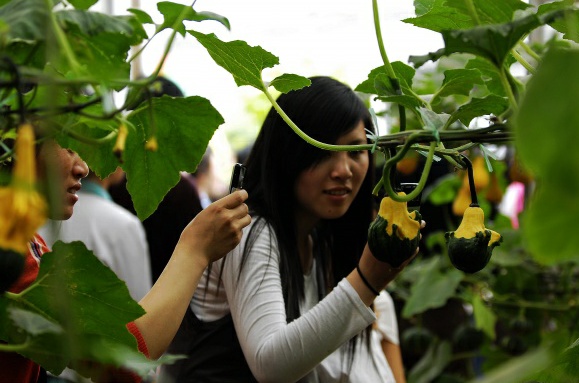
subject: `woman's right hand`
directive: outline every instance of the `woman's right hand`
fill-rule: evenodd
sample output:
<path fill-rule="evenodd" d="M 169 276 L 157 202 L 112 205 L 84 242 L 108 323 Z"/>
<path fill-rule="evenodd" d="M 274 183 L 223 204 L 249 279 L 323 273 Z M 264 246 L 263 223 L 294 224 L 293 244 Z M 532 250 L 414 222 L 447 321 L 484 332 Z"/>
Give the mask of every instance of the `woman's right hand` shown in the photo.
<path fill-rule="evenodd" d="M 203 254 L 208 264 L 221 258 L 238 245 L 242 237 L 242 229 L 250 224 L 251 218 L 248 213 L 248 207 L 244 202 L 248 197 L 246 190 L 238 190 L 212 203 L 198 214 L 187 226 L 183 231 L 177 246 L 185 246 L 197 253 Z"/>

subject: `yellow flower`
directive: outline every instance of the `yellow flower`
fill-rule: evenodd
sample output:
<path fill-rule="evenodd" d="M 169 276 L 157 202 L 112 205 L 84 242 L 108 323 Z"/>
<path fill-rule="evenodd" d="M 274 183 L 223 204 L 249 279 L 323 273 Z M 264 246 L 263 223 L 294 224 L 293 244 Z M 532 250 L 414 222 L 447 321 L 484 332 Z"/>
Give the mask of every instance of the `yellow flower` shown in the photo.
<path fill-rule="evenodd" d="M 125 148 L 127 136 L 128 134 L 128 130 L 125 124 L 123 122 L 119 127 L 118 133 L 115 144 L 113 148 L 113 152 L 116 157 L 122 162 L 122 156 Z"/>
<path fill-rule="evenodd" d="M 148 140 L 146 141 L 145 145 L 145 149 L 148 151 L 154 152 L 158 150 L 158 144 L 157 140 L 155 136 L 153 136 Z"/>
<path fill-rule="evenodd" d="M 0 248 L 15 251 L 24 254 L 27 250 L 27 244 L 33 236 L 36 231 L 46 220 L 48 211 L 47 204 L 44 198 L 35 188 L 36 179 L 35 140 L 33 127 L 29 124 L 24 124 L 19 127 L 15 145 L 15 163 L 10 185 L 6 187 L 0 187 Z"/>

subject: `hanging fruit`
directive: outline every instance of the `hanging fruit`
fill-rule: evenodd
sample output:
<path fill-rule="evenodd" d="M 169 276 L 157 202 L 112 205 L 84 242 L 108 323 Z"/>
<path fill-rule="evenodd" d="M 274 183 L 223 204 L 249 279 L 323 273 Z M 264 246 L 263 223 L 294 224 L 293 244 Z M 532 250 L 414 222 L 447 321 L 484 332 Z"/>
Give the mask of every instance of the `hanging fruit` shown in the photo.
<path fill-rule="evenodd" d="M 488 263 L 491 257 L 493 248 L 498 246 L 502 240 L 502 236 L 496 232 L 485 228 L 484 223 L 484 211 L 479 207 L 476 192 L 475 180 L 473 173 L 473 165 L 467 157 L 463 157 L 467 165 L 468 183 L 472 202 L 465 210 L 462 220 L 456 231 L 446 233 L 445 235 L 448 247 L 448 253 L 451 263 L 458 269 L 466 273 L 474 273 L 483 269 Z"/>
<path fill-rule="evenodd" d="M 374 256 L 379 260 L 387 263 L 394 267 L 398 267 L 405 261 L 414 255 L 419 245 L 420 237 L 421 216 L 418 211 L 407 212 L 407 202 L 399 202 L 395 201 L 389 197 L 384 197 L 381 202 L 379 212 L 376 218 L 370 226 L 368 236 L 368 245 Z M 397 195 L 405 195 L 405 193 L 401 192 Z"/>

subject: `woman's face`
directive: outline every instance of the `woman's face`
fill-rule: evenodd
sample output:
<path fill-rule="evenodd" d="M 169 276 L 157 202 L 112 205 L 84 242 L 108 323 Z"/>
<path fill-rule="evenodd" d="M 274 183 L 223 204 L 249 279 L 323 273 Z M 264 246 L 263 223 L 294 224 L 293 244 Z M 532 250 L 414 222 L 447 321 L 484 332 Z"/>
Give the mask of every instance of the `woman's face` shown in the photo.
<path fill-rule="evenodd" d="M 86 164 L 74 151 L 62 148 L 55 141 L 50 140 L 42 145 L 38 154 L 37 163 L 38 174 L 41 182 L 46 185 L 51 207 L 50 218 L 60 220 L 64 220 L 68 219 L 72 216 L 74 204 L 78 201 L 77 193 L 81 187 L 81 179 L 87 176 L 88 172 L 88 168 Z"/>
<path fill-rule="evenodd" d="M 314 166 L 304 171 L 298 176 L 295 187 L 295 191 L 299 208 L 297 215 L 298 224 L 314 224 L 321 219 L 334 219 L 343 216 L 347 211 L 357 194 L 367 173 L 369 166 L 369 153 L 365 151 L 345 152 L 329 151 L 327 156 Z M 367 140 L 363 122 L 361 120 L 354 129 L 339 138 L 335 144 L 344 145 L 366 144 Z"/>

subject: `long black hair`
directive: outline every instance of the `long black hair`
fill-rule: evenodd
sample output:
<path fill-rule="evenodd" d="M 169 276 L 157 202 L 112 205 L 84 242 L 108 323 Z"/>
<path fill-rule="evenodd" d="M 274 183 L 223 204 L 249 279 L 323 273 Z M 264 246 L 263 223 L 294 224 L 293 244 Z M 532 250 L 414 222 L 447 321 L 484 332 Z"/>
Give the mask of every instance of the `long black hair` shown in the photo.
<path fill-rule="evenodd" d="M 261 227 L 268 224 L 274 231 L 280 252 L 280 274 L 288 323 L 300 316 L 299 303 L 304 296 L 303 273 L 297 249 L 297 230 L 294 214 L 297 207 L 295 192 L 296 180 L 301 173 L 320 162 L 329 152 L 313 146 L 302 139 L 286 124 L 273 107 L 268 114 L 246 162 L 247 169 L 244 185 L 249 194 L 247 203 L 253 216 L 257 217 L 244 250 L 242 265 L 250 254 L 252 243 Z M 366 129 L 374 131 L 370 114 L 362 99 L 349 86 L 329 77 L 313 77 L 309 87 L 283 94 L 277 99 L 278 103 L 296 125 L 312 138 L 327 143 L 335 143 L 341 136 L 350 132 L 362 121 Z M 355 267 L 366 243 L 368 227 L 372 219 L 373 200 L 372 196 L 374 165 L 370 154 L 370 165 L 360 190 L 346 214 L 340 218 L 321 222 L 313 234 L 314 242 L 314 253 L 317 262 L 319 294 L 320 300 L 329 290 Z"/>

